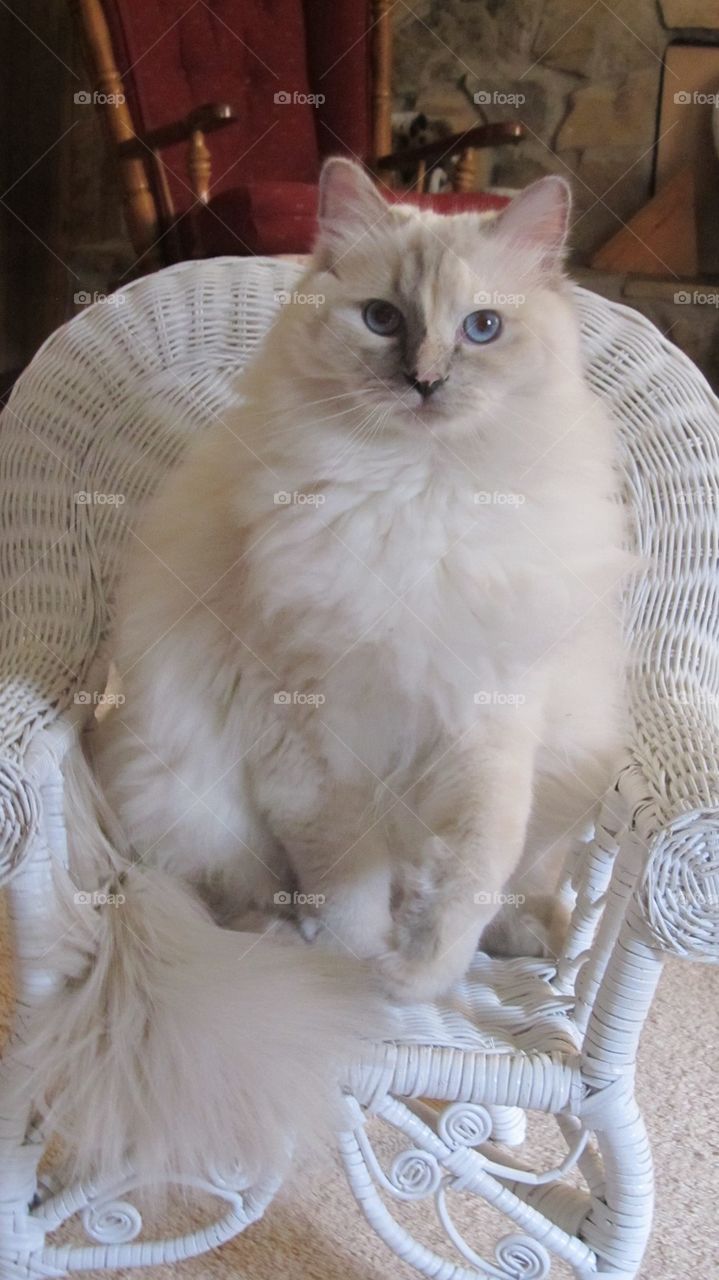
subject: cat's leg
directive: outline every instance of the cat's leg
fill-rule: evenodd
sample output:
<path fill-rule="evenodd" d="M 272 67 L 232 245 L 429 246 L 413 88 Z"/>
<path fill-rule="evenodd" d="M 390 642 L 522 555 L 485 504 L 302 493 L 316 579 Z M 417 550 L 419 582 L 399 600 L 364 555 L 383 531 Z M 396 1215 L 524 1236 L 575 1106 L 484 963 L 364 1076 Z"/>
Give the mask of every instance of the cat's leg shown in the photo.
<path fill-rule="evenodd" d="M 561 875 L 570 854 L 576 851 L 591 832 L 595 816 L 615 776 L 621 747 L 611 700 L 597 707 L 581 708 L 586 713 L 577 715 L 578 697 L 571 706 L 565 704 L 558 731 L 548 724 L 537 752 L 533 803 L 525 849 L 516 871 L 506 885 L 506 903 L 482 935 L 482 948 L 496 955 L 534 955 L 555 958 L 561 953 L 569 922 L 569 912 L 557 893 Z M 552 705 L 558 700 L 555 692 Z"/>
<path fill-rule="evenodd" d="M 316 837 L 299 850 L 297 832 L 293 839 L 293 857 L 301 887 L 298 899 L 298 911 L 303 918 L 302 928 L 305 936 L 323 946 L 347 952 L 361 959 L 378 957 L 388 950 L 392 925 L 390 910 L 391 872 L 388 850 L 381 831 L 374 830 L 360 838 L 347 839 L 349 832 L 338 823 L 338 829 L 343 832 L 344 840 L 338 839 L 336 829 L 331 842 L 318 842 Z"/>
<path fill-rule="evenodd" d="M 622 742 L 621 652 L 617 620 L 611 612 L 591 615 L 573 634 L 571 645 L 562 649 L 551 674 L 536 761 L 534 796 L 525 849 L 519 865 L 506 886 L 507 902 L 482 935 L 482 947 L 493 954 L 558 956 L 562 950 L 569 921 L 568 911 L 556 892 L 567 858 L 590 834 L 597 811 L 616 775 Z"/>
<path fill-rule="evenodd" d="M 410 795 L 415 816 L 414 832 L 424 832 L 418 855 L 407 860 L 400 872 L 392 951 L 378 962 L 389 990 L 407 999 L 430 999 L 444 992 L 464 974 L 477 947 L 481 933 L 498 910 L 504 885 L 521 860 L 531 809 L 536 737 L 516 713 L 487 721 L 431 769 Z"/>
<path fill-rule="evenodd" d="M 373 788 L 364 780 L 343 780 L 330 768 L 323 752 L 312 749 L 312 737 L 288 730 L 261 755 L 253 770 L 253 791 L 258 806 L 266 815 L 272 833 L 285 851 L 294 883 L 278 886 L 281 905 L 294 905 L 305 938 L 364 959 L 380 955 L 388 949 L 391 924 L 390 908 L 391 878 L 389 854 L 381 817 L 373 803 Z"/>

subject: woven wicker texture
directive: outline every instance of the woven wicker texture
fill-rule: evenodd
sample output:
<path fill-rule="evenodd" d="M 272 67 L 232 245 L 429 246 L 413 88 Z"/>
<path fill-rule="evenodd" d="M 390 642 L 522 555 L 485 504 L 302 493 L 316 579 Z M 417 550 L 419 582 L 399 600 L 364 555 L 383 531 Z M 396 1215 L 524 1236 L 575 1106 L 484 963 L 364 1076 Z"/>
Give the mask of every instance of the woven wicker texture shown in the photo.
<path fill-rule="evenodd" d="M 108 619 L 108 602 L 122 550 L 138 509 L 195 430 L 225 415 L 232 398 L 232 378 L 256 345 L 300 271 L 298 265 L 272 260 L 217 259 L 173 268 L 130 285 L 121 295 L 95 305 L 51 337 L 19 382 L 3 415 L 0 462 L 3 537 L 0 576 L 3 677 L 0 687 L 0 755 L 18 762 L 32 734 L 70 700 L 84 678 Z M 695 950 L 693 914 L 703 912 L 698 949 L 718 947 L 719 913 L 690 868 L 719 873 L 719 770 L 711 765 L 719 756 L 719 406 L 695 367 L 638 314 L 577 288 L 589 380 L 619 421 L 623 472 L 636 545 L 647 562 L 627 596 L 627 632 L 630 643 L 631 761 L 623 782 L 646 845 L 663 833 L 657 862 L 681 863 L 679 912 L 668 941 L 682 951 Z M 652 903 L 671 873 L 655 867 L 647 891 L 647 914 L 654 919 Z M 705 815 L 687 837 L 686 814 Z"/>
<path fill-rule="evenodd" d="M 630 721 L 626 761 L 618 785 L 630 818 L 629 834 L 608 804 L 575 869 L 577 901 L 569 942 L 557 972 L 535 961 L 496 962 L 480 956 L 451 1006 L 408 1009 L 397 1043 L 378 1047 L 370 1064 L 358 1065 L 351 1082 L 355 1096 L 415 1143 L 389 1178 L 380 1172 L 363 1136 L 361 1121 L 339 1141 L 354 1194 L 381 1237 L 419 1270 L 451 1280 L 475 1280 L 478 1259 L 454 1241 L 464 1262 L 451 1263 L 426 1250 L 389 1217 L 372 1184 L 406 1199 L 435 1194 L 445 1172 L 506 1213 L 525 1234 L 500 1241 L 490 1274 L 507 1277 L 548 1275 L 549 1249 L 573 1266 L 577 1276 L 634 1277 L 639 1266 L 651 1217 L 651 1161 L 631 1085 L 637 1042 L 661 969 L 662 949 L 715 960 L 719 951 L 719 405 L 694 367 L 638 315 L 577 288 L 588 378 L 618 420 L 625 493 L 636 547 L 645 559 L 626 594 Z M 297 265 L 270 260 L 218 259 L 179 265 L 130 285 L 117 300 L 97 304 L 50 338 L 19 382 L 2 418 L 0 437 L 0 573 L 2 672 L 0 683 L 0 881 L 11 880 L 22 1009 L 38 1003 L 53 974 L 25 966 L 37 920 L 52 898 L 49 859 L 64 857 L 60 764 L 77 692 L 92 689 L 92 661 L 109 622 L 114 581 L 139 508 L 197 430 L 228 415 L 235 376 L 261 338 L 299 272 Z M 240 1198 L 230 1189 L 226 1217 L 181 1239 L 145 1244 L 135 1239 L 142 1226 L 123 1189 L 62 1188 L 26 1214 L 37 1151 L 23 1141 L 26 1119 L 3 1111 L 0 1088 L 0 1192 L 0 1274 L 29 1277 L 187 1257 L 229 1237 L 262 1212 L 270 1190 Z M 503 1171 L 479 1151 L 489 1132 L 516 1143 L 522 1135 L 520 1107 L 558 1113 L 569 1148 L 568 1165 L 581 1169 L 592 1194 L 565 1187 L 556 1169 L 539 1178 Z M 91 1247 L 42 1246 L 43 1232 L 81 1209 Z M 402 1100 L 426 1096 L 447 1100 L 451 1108 L 436 1122 Z M 597 1137 L 604 1166 L 584 1147 L 590 1127 Z M 3 1072 L 28 1069 L 21 1056 L 3 1059 Z"/>

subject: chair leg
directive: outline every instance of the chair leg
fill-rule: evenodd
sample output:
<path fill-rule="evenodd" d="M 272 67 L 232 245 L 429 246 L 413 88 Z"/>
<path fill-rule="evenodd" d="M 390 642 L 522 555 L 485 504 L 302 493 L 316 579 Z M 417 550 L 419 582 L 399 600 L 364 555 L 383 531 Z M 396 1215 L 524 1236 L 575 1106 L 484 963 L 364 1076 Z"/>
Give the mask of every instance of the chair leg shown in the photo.
<path fill-rule="evenodd" d="M 29 1107 L 20 1102 L 19 1085 L 27 1075 L 29 1067 L 22 1059 L 18 1039 L 12 1039 L 5 1049 L 0 1064 L 0 1276 L 31 1277 L 48 1274 L 47 1269 L 39 1270 L 34 1267 L 32 1258 L 38 1259 L 44 1243 L 44 1231 L 41 1223 L 31 1217 L 30 1208 L 37 1189 L 37 1168 L 44 1151 L 44 1141 L 29 1128 Z M 54 1275 L 65 1274 L 55 1270 Z"/>
<path fill-rule="evenodd" d="M 492 1138 L 496 1141 L 508 1146 L 520 1146 L 525 1142 L 527 1125 L 527 1115 L 521 1108 L 491 1105 L 486 1108 L 492 1119 Z"/>
<path fill-rule="evenodd" d="M 579 1230 L 579 1235 L 597 1253 L 598 1271 L 589 1273 L 593 1280 L 633 1280 L 638 1274 L 651 1231 L 654 1199 L 653 1165 L 648 1137 L 636 1100 L 632 1097 L 618 1105 L 606 1107 L 602 1120 L 605 1127 L 593 1129 L 604 1167 L 604 1184 L 593 1191 L 590 1208 Z M 584 1274 L 579 1272 L 580 1280 L 585 1280 Z"/>

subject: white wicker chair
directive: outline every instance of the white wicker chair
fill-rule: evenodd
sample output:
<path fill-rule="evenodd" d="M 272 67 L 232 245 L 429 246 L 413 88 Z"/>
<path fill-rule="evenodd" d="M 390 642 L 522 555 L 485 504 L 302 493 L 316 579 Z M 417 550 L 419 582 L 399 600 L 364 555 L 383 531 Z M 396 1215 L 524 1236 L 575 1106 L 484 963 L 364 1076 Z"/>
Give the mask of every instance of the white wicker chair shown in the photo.
<path fill-rule="evenodd" d="M 448 1008 L 412 1008 L 396 1043 L 381 1045 L 347 1083 L 356 1127 L 338 1137 L 352 1190 L 370 1222 L 396 1253 L 423 1273 L 445 1280 L 544 1278 L 554 1254 L 585 1280 L 636 1277 L 651 1226 L 652 1162 L 632 1086 L 637 1043 L 667 952 L 710 961 L 719 958 L 719 405 L 694 367 L 638 315 L 579 289 L 588 376 L 620 422 L 627 499 L 647 566 L 627 598 L 632 726 L 624 767 L 575 863 L 576 906 L 567 950 L 557 968 L 539 961 L 478 961 L 464 985 L 466 1017 Z M 275 1188 L 243 1188 L 215 1173 L 202 1185 L 224 1204 L 216 1221 L 179 1239 L 146 1241 L 127 1169 L 109 1186 L 57 1187 L 36 1177 L 43 1136 L 7 1099 L 30 1065 L 23 1057 L 23 1030 L 55 980 L 51 955 L 39 955 L 41 927 L 52 901 L 51 862 L 65 857 L 61 762 L 75 731 L 77 690 L 87 690 L 92 657 L 107 624 L 107 603 L 127 530 L 139 505 L 196 430 L 224 413 L 233 377 L 273 318 L 279 290 L 291 288 L 299 268 L 277 261 L 227 259 L 180 265 L 132 284 L 120 299 L 97 304 L 51 337 L 17 385 L 0 432 L 2 657 L 0 692 L 0 881 L 7 882 L 15 939 L 18 1009 L 0 1080 L 0 1276 L 53 1277 L 73 1271 L 172 1262 L 218 1245 L 261 1215 Z M 489 1262 L 477 1256 L 453 1227 L 446 1192 L 459 1187 L 501 1209 L 513 1225 Z M 560 1167 L 537 1173 L 504 1144 L 521 1142 L 523 1115 L 532 1109 L 556 1116 L 568 1153 Z M 388 1203 L 432 1197 L 447 1237 L 446 1258 L 433 1252 L 393 1219 Z M 370 1147 L 364 1114 L 378 1114 L 405 1136 L 407 1150 L 384 1172 Z M 74 1215 L 81 1216 L 85 1244 L 53 1244 L 53 1231 Z M 115 502 L 76 495 L 121 495 Z"/>

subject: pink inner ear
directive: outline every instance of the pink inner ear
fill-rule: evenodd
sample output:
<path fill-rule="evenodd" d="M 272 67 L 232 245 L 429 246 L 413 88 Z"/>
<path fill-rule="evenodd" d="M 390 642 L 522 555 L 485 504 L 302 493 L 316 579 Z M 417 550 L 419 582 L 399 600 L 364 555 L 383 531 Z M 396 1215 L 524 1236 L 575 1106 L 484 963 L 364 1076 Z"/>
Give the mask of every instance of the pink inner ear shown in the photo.
<path fill-rule="evenodd" d="M 370 177 L 356 164 L 343 160 L 329 160 L 321 173 L 320 186 L 319 219 L 324 222 L 376 220 L 385 205 L 385 201 L 376 189 Z"/>
<path fill-rule="evenodd" d="M 571 192 L 567 183 L 560 177 L 551 176 L 539 180 L 517 196 L 499 218 L 498 223 L 502 231 L 544 250 L 548 258 L 559 258 L 567 235 L 571 202 Z"/>

